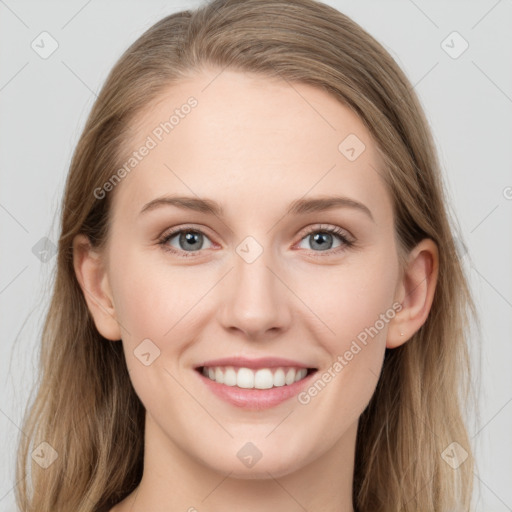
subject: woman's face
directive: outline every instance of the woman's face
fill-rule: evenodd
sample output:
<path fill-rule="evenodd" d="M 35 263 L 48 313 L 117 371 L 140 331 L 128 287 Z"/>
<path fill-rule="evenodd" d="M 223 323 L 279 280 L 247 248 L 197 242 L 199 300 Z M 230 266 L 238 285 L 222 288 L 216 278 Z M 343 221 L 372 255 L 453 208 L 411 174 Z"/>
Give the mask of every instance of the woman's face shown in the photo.
<path fill-rule="evenodd" d="M 374 392 L 382 364 L 388 331 L 397 308 L 399 272 L 391 199 L 386 190 L 375 145 L 360 118 L 324 91 L 308 85 L 276 81 L 232 71 L 205 70 L 170 88 L 133 124 L 123 180 L 110 191 L 108 184 L 100 193 L 114 193 L 112 229 L 106 255 L 106 275 L 132 383 L 147 412 L 146 449 L 161 457 L 173 455 L 242 479 L 284 474 L 354 445 L 358 419 Z M 205 373 L 227 383 L 215 382 L 200 372 L 207 365 Z"/>

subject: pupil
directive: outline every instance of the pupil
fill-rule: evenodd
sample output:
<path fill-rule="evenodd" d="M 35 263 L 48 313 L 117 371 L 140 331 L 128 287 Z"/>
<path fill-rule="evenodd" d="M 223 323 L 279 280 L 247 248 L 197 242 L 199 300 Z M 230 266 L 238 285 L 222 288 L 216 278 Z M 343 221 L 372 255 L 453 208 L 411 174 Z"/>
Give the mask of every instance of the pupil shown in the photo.
<path fill-rule="evenodd" d="M 197 241 L 197 237 L 202 236 L 200 235 L 202 234 L 198 233 L 187 232 L 186 234 L 182 234 L 180 242 L 184 242 L 185 241 L 190 244 L 190 243 L 195 244 L 196 247 L 202 245 L 199 243 L 198 245 Z M 194 248 L 193 246 L 192 249 Z"/>
<path fill-rule="evenodd" d="M 325 237 L 331 237 L 333 236 L 327 233 L 322 233 L 320 234 L 315 234 L 313 238 L 314 238 L 314 242 L 313 245 L 314 245 L 319 243 L 319 248 L 322 249 L 326 249 L 325 245 Z M 319 241 L 320 239 L 320 243 Z M 322 241 L 323 239 L 323 243 Z"/>

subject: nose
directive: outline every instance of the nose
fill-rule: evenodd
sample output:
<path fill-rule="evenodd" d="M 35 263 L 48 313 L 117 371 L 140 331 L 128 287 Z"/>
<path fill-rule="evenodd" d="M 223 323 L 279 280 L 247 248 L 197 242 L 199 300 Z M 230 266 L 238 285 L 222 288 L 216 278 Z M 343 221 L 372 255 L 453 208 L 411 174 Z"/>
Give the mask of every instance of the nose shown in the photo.
<path fill-rule="evenodd" d="M 294 295 L 287 286 L 284 271 L 267 254 L 266 250 L 258 258 L 250 263 L 234 253 L 234 268 L 223 281 L 219 291 L 221 304 L 218 310 L 218 320 L 225 329 L 233 332 L 237 331 L 244 334 L 247 339 L 260 340 L 278 335 L 289 328 L 291 320 L 291 301 Z"/>

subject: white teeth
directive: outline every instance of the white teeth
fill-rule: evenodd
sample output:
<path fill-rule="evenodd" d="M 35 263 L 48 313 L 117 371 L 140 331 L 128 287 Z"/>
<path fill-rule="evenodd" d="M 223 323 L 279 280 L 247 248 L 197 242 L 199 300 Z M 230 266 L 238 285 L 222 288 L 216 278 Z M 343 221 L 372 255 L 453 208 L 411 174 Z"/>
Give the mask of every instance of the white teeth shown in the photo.
<path fill-rule="evenodd" d="M 237 373 L 237 386 L 243 388 L 254 388 L 254 379 L 255 375 L 253 371 L 249 369 L 245 368 L 240 368 Z M 222 371 L 218 367 L 217 370 Z M 219 381 L 216 379 L 218 383 Z"/>
<path fill-rule="evenodd" d="M 236 386 L 237 384 L 237 374 L 233 368 L 229 366 L 224 372 L 224 384 L 230 386 Z"/>
<path fill-rule="evenodd" d="M 215 378 L 216 382 L 223 383 L 224 381 L 224 376 L 222 371 L 220 368 L 216 368 L 215 371 Z"/>
<path fill-rule="evenodd" d="M 273 387 L 280 387 L 286 385 L 290 385 L 304 378 L 307 374 L 307 369 L 303 368 L 265 368 L 254 370 L 245 367 L 239 368 L 230 367 L 203 367 L 202 371 L 203 375 L 214 381 L 230 386 L 236 386 L 247 389 L 269 389 Z"/>
<path fill-rule="evenodd" d="M 258 389 L 268 389 L 273 387 L 273 377 L 272 372 L 268 369 L 258 369 L 254 375 L 254 387 Z"/>
<path fill-rule="evenodd" d="M 286 385 L 290 385 L 291 384 L 295 381 L 295 377 L 296 373 L 294 369 L 289 369 L 286 374 L 285 381 Z"/>
<path fill-rule="evenodd" d="M 283 369 L 282 368 L 278 368 L 275 372 L 273 376 L 274 384 L 276 386 L 281 386 L 285 385 L 285 374 Z"/>

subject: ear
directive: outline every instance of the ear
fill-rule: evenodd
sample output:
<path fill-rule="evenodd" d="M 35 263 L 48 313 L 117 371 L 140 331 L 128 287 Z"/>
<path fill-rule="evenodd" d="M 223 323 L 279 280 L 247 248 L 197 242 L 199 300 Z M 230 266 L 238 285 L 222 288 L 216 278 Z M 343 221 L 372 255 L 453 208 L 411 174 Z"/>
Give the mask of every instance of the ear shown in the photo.
<path fill-rule="evenodd" d="M 402 309 L 398 312 L 390 323 L 386 344 L 386 348 L 395 348 L 406 342 L 424 323 L 428 317 L 433 300 L 438 276 L 439 259 L 437 245 L 433 240 L 426 238 L 414 247 L 409 255 L 407 264 L 397 288 L 396 298 L 402 305 Z"/>
<path fill-rule="evenodd" d="M 73 241 L 73 261 L 75 273 L 83 293 L 90 312 L 94 320 L 97 329 L 103 337 L 112 341 L 121 339 L 121 329 L 116 317 L 112 294 L 103 258 L 101 254 L 93 249 L 87 236 L 80 234 L 75 237 Z"/>

